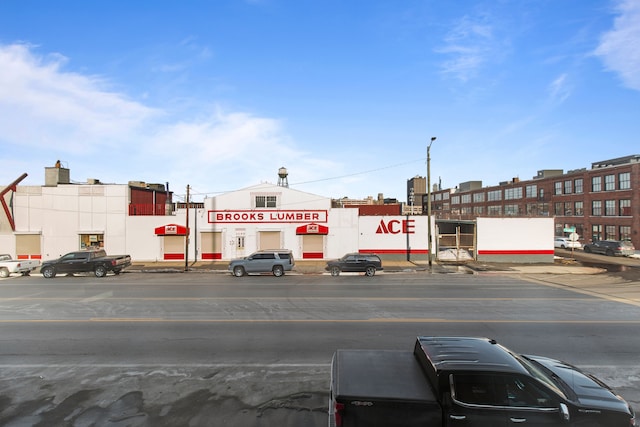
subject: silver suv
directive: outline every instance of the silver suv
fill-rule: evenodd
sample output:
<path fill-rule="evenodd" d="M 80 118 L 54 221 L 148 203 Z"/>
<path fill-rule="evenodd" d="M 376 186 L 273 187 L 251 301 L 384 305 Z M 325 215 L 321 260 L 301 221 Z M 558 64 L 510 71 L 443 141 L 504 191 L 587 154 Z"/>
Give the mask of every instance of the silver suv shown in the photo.
<path fill-rule="evenodd" d="M 291 251 L 286 249 L 277 249 L 273 250 L 260 250 L 246 257 L 232 260 L 229 264 L 228 269 L 234 276 L 239 277 L 252 273 L 271 273 L 277 277 L 283 276 L 286 271 L 291 271 L 295 264 L 294 258 Z"/>

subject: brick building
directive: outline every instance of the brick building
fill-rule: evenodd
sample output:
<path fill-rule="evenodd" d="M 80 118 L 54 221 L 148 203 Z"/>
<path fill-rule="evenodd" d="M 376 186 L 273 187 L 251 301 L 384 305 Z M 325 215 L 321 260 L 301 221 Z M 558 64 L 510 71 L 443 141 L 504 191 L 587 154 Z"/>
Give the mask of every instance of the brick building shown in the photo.
<path fill-rule="evenodd" d="M 432 190 L 432 212 L 437 220 L 470 220 L 480 217 L 554 217 L 555 235 L 563 235 L 566 228 L 575 228 L 582 242 L 610 239 L 631 241 L 636 248 L 640 248 L 640 155 L 632 155 L 593 163 L 590 169 L 582 169 L 565 172 L 557 169 L 542 170 L 530 180 L 522 181 L 516 178 L 495 186 L 483 187 L 481 180 L 462 183 L 454 189 Z M 421 200 L 426 212 L 427 195 Z"/>

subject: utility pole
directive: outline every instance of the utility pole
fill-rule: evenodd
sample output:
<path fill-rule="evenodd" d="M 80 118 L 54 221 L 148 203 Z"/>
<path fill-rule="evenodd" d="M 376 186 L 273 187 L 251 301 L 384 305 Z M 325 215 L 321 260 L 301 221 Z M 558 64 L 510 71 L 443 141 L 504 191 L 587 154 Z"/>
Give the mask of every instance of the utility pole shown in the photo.
<path fill-rule="evenodd" d="M 189 241 L 190 234 L 189 225 L 189 195 L 190 187 L 191 186 L 187 185 L 186 192 L 186 225 L 185 248 L 185 260 L 184 271 L 188 271 L 188 261 Z"/>
<path fill-rule="evenodd" d="M 431 218 L 431 193 L 430 170 L 430 149 L 432 144 L 437 138 L 432 136 L 430 142 L 427 148 L 427 197 L 428 195 L 427 204 L 428 228 L 428 264 L 431 272 L 432 266 L 432 241 Z"/>

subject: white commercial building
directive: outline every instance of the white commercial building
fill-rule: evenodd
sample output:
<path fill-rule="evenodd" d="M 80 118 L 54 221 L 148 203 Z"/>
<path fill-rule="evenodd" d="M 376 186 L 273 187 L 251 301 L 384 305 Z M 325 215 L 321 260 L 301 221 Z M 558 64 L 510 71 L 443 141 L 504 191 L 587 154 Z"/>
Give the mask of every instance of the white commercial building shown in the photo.
<path fill-rule="evenodd" d="M 129 254 L 134 261 L 223 261 L 247 255 L 258 249 L 290 248 L 296 259 L 332 259 L 349 252 L 374 252 L 387 259 L 427 260 L 428 229 L 426 216 L 360 216 L 358 208 L 331 208 L 331 199 L 282 186 L 265 183 L 205 199 L 203 203 L 183 205 L 176 209 L 169 205 L 171 195 L 163 189 L 156 195 L 157 184 L 145 187 L 129 184 L 105 184 L 93 179 L 85 184 L 56 183 L 43 186 L 14 186 L 2 196 L 4 214 L 0 219 L 0 252 L 24 259 L 52 259 L 68 252 L 93 246 L 102 247 L 110 254 Z M 475 230 L 474 258 L 505 262 L 553 262 L 553 220 L 549 218 L 525 219 L 479 218 Z M 433 246 L 436 251 L 438 228 L 433 221 Z"/>

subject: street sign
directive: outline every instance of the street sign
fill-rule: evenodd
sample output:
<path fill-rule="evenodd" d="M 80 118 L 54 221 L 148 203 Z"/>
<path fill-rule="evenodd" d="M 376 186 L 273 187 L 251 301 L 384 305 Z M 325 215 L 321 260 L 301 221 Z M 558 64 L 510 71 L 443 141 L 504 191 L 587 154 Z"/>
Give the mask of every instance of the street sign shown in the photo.
<path fill-rule="evenodd" d="M 574 227 L 565 227 L 563 231 L 569 233 L 574 233 L 576 230 L 576 228 Z"/>

